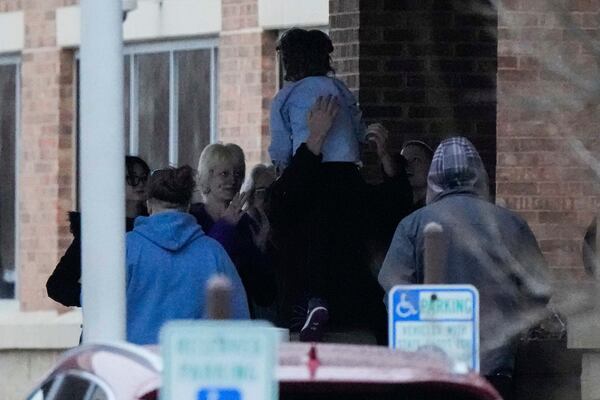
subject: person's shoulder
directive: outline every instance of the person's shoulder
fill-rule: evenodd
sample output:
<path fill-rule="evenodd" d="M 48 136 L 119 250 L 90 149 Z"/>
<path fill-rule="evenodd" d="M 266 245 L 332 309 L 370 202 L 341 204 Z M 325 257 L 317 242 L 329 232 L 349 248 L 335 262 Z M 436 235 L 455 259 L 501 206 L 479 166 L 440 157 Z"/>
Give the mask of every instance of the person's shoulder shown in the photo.
<path fill-rule="evenodd" d="M 289 96 L 293 93 L 301 81 L 295 82 L 285 82 L 282 88 L 277 92 L 273 98 L 272 103 L 272 107 L 276 106 L 280 106 L 284 104 L 288 100 Z"/>
<path fill-rule="evenodd" d="M 515 227 L 516 230 L 522 230 L 531 231 L 528 223 L 523 216 L 522 216 L 515 211 L 511 210 L 502 205 L 493 203 L 489 203 L 493 209 L 496 215 L 496 221 L 500 224 L 509 224 Z"/>
<path fill-rule="evenodd" d="M 299 98 L 305 98 L 316 99 L 318 96 L 336 93 L 336 86 L 330 76 L 309 76 L 293 83 L 289 90 L 288 98 L 292 100 Z"/>
<path fill-rule="evenodd" d="M 491 208 L 498 214 L 505 217 L 518 222 L 525 222 L 525 220 L 516 212 L 508 208 L 501 204 L 489 202 L 486 203 L 488 203 L 490 208 Z"/>
<path fill-rule="evenodd" d="M 415 234 L 419 229 L 420 226 L 426 224 L 432 218 L 428 218 L 430 215 L 430 210 L 426 207 L 422 207 L 412 212 L 403 218 L 401 220 L 398 225 L 397 230 L 401 230 L 407 233 L 411 233 Z"/>
<path fill-rule="evenodd" d="M 346 96 L 350 96 L 354 97 L 352 93 L 344 81 L 341 80 L 336 77 L 329 77 L 331 83 L 337 87 L 339 91 L 343 93 Z"/>
<path fill-rule="evenodd" d="M 202 235 L 197 235 L 194 239 L 194 244 L 197 246 L 202 248 L 202 251 L 215 255 L 219 255 L 226 251 L 219 241 L 205 234 L 200 234 Z"/>
<path fill-rule="evenodd" d="M 147 239 L 142 235 L 138 232 L 134 230 L 132 230 L 128 232 L 127 231 L 125 237 L 126 249 L 128 253 L 136 248 L 140 248 Z"/>

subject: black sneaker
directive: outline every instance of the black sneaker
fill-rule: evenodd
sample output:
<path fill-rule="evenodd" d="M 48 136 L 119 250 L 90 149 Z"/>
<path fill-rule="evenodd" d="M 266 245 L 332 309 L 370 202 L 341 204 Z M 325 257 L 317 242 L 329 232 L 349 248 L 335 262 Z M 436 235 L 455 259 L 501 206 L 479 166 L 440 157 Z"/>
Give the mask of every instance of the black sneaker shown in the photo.
<path fill-rule="evenodd" d="M 311 299 L 309 302 L 309 307 L 307 316 L 304 324 L 300 331 L 299 338 L 301 342 L 318 342 L 322 340 L 326 325 L 329 319 L 329 313 L 324 303 L 315 299 Z"/>

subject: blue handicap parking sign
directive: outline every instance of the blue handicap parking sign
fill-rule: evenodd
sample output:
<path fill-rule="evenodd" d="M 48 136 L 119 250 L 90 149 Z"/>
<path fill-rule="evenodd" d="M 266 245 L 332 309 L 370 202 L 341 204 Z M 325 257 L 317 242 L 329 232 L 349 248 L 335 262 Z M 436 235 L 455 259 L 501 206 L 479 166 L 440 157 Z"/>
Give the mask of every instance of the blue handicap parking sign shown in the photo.
<path fill-rule="evenodd" d="M 479 371 L 479 298 L 477 289 L 471 285 L 400 285 L 395 287 L 390 291 L 388 300 L 389 316 L 389 347 L 406 351 L 417 351 L 427 349 L 434 349 L 441 352 L 454 361 L 456 366 L 462 366 Z"/>
<path fill-rule="evenodd" d="M 198 393 L 197 400 L 241 400 L 241 394 L 239 390 L 234 388 L 202 388 Z"/>
<path fill-rule="evenodd" d="M 419 320 L 419 292 L 412 290 L 408 290 L 404 291 L 402 290 L 398 290 L 393 293 L 393 298 L 394 312 L 397 318 L 404 320 Z"/>

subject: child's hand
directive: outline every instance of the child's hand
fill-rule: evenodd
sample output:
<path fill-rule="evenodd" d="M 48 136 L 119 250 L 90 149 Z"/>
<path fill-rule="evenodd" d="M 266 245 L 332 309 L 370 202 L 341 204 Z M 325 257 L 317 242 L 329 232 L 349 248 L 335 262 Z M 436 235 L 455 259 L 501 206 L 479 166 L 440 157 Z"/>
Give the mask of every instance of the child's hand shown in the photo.
<path fill-rule="evenodd" d="M 308 114 L 307 119 L 309 131 L 310 133 L 306 143 L 310 151 L 315 155 L 320 154 L 323 143 L 339 110 L 339 106 L 336 97 L 330 95 L 325 98 L 321 96 L 318 98 Z"/>

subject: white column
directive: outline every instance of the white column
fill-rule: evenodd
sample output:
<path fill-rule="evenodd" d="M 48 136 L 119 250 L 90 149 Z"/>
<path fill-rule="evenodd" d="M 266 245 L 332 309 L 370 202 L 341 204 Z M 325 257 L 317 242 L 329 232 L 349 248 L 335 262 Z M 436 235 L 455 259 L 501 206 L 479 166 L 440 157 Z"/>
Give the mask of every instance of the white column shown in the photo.
<path fill-rule="evenodd" d="M 82 220 L 82 302 L 83 308 L 84 342 L 125 340 L 125 289 L 124 244 L 125 220 L 124 179 L 123 60 L 122 7 L 121 0 L 82 0 L 81 5 L 80 114 L 81 122 L 80 145 L 80 187 Z"/>

